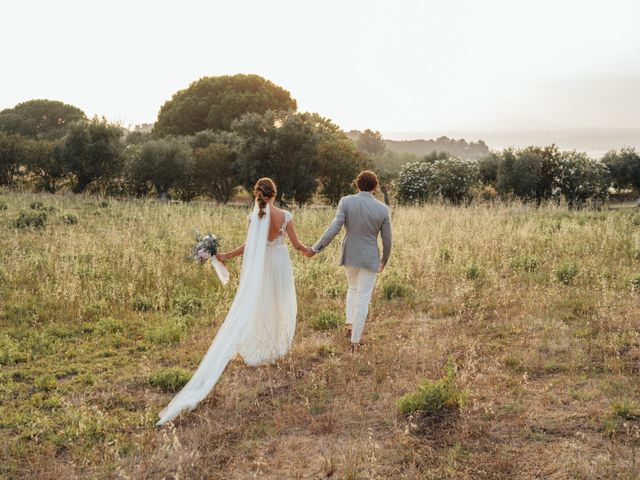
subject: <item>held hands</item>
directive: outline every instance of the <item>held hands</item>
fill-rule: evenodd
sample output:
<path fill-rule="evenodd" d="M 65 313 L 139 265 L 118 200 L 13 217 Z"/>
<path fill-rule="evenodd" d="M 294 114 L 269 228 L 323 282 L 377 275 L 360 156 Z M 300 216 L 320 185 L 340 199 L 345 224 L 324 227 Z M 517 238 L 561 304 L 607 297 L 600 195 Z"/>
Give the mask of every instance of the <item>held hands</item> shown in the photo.
<path fill-rule="evenodd" d="M 378 273 L 382 273 L 385 267 L 385 264 L 381 262 L 378 269 Z"/>
<path fill-rule="evenodd" d="M 306 257 L 310 258 L 314 256 L 316 252 L 315 253 L 311 247 L 306 247 L 302 250 L 301 251 L 302 255 L 306 256 Z"/>

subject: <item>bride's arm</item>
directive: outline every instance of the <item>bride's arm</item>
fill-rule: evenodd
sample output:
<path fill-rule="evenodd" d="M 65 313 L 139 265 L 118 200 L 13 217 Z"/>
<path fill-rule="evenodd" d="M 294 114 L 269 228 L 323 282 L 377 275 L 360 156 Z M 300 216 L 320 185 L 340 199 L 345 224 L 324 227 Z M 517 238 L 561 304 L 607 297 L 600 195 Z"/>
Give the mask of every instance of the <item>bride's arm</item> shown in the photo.
<path fill-rule="evenodd" d="M 221 262 L 234 258 L 234 257 L 243 255 L 245 244 L 242 244 L 242 245 L 231 251 L 217 254 L 216 257 Z"/>
<path fill-rule="evenodd" d="M 296 250 L 301 251 L 306 251 L 307 247 L 302 243 L 300 241 L 297 236 L 293 222 L 293 220 L 290 220 L 287 225 L 286 228 L 287 233 L 292 245 Z"/>

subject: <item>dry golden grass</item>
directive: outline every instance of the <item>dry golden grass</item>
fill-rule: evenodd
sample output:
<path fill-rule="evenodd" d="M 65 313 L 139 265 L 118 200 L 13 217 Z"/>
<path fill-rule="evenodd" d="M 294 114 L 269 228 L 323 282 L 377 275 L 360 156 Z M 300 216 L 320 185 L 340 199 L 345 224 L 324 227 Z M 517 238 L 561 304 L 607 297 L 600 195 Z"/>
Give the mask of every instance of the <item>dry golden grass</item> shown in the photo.
<path fill-rule="evenodd" d="M 221 234 L 225 247 L 239 244 L 244 234 L 246 210 L 201 204 L 167 205 L 154 202 L 125 202 L 4 192 L 0 198 L 8 207 L 0 212 L 0 365 L 0 478 L 342 478 L 637 478 L 640 474 L 640 296 L 634 283 L 640 273 L 640 211 L 570 212 L 560 208 L 527 209 L 521 206 L 426 207 L 396 209 L 393 213 L 395 246 L 390 265 L 378 282 L 366 331 L 367 349 L 353 356 L 340 330 L 314 331 L 312 319 L 324 310 L 342 311 L 345 280 L 336 263 L 338 244 L 311 260 L 293 257 L 300 313 L 293 351 L 274 365 L 252 369 L 234 360 L 206 402 L 165 429 L 154 428 L 155 416 L 172 396 L 149 383 L 151 375 L 166 367 L 196 368 L 232 300 L 235 287 L 219 288 L 210 269 L 185 261 L 194 228 Z M 457 384 L 468 394 L 464 407 L 430 416 L 401 417 L 395 401 L 423 380 L 440 378 L 450 357 L 458 364 Z M 330 209 L 294 210 L 296 226 L 304 242 L 313 242 L 333 216 Z M 35 200 L 53 208 L 45 230 L 19 230 L 9 224 Z M 66 213 L 77 215 L 77 225 L 63 222 Z M 230 267 L 237 282 L 239 261 Z"/>

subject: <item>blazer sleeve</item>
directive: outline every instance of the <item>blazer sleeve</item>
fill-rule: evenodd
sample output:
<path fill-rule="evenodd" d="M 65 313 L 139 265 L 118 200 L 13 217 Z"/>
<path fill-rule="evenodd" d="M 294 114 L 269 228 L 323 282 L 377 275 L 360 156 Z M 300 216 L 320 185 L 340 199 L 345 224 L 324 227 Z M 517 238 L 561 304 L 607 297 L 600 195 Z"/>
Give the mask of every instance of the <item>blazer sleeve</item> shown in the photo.
<path fill-rule="evenodd" d="M 392 232 L 389 209 L 387 208 L 386 214 L 385 218 L 381 227 L 381 234 L 383 246 L 383 252 L 381 262 L 385 266 L 390 256 L 392 245 Z"/>
<path fill-rule="evenodd" d="M 320 252 L 331 243 L 331 242 L 337 235 L 346 221 L 346 211 L 343 200 L 342 198 L 339 203 L 335 217 L 331 225 L 326 230 L 320 239 L 311 249 L 315 252 Z"/>

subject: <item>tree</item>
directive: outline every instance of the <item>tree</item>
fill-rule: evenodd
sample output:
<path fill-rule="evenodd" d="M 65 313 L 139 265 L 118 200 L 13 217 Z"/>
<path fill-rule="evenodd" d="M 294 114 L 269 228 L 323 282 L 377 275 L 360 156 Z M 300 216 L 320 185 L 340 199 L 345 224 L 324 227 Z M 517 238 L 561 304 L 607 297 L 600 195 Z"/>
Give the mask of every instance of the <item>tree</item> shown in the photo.
<path fill-rule="evenodd" d="M 492 153 L 478 160 L 478 165 L 480 178 L 482 183 L 486 185 L 495 185 L 497 179 L 498 167 L 500 160 L 499 155 Z"/>
<path fill-rule="evenodd" d="M 61 159 L 64 164 L 64 168 L 75 177 L 74 193 L 82 193 L 94 181 L 100 179 L 107 180 L 120 174 L 124 163 L 123 148 L 119 140 L 122 135 L 122 130 L 118 125 L 110 124 L 104 119 L 95 118 L 87 122 L 79 122 L 70 127 L 68 133 L 56 152 L 57 157 Z"/>
<path fill-rule="evenodd" d="M 496 184 L 498 191 L 502 194 L 512 193 L 525 200 L 535 199 L 537 203 L 552 196 L 559 172 L 560 166 L 560 152 L 555 145 L 542 148 L 533 146 L 518 150 L 506 149 L 500 154 L 496 177 Z"/>
<path fill-rule="evenodd" d="M 368 166 L 368 158 L 362 153 L 355 149 L 352 142 L 345 138 L 336 140 L 328 140 L 320 143 L 317 150 L 320 161 L 319 180 L 322 185 L 321 194 L 330 204 L 335 206 L 343 196 L 354 192 L 353 181 L 361 170 L 365 170 Z"/>
<path fill-rule="evenodd" d="M 60 181 L 64 179 L 68 174 L 63 161 L 59 156 L 60 149 L 56 147 L 56 143 L 50 140 L 30 140 L 25 143 L 25 161 L 26 167 L 31 175 L 35 177 L 37 182 L 36 188 L 41 189 L 49 193 L 55 193 L 58 189 Z"/>
<path fill-rule="evenodd" d="M 623 148 L 619 151 L 613 150 L 606 153 L 602 160 L 605 165 L 609 168 L 613 182 L 613 186 L 619 189 L 626 189 L 631 188 L 636 192 L 640 192 L 640 154 L 632 147 Z"/>
<path fill-rule="evenodd" d="M 0 185 L 11 185 L 14 181 L 15 176 L 18 174 L 22 160 L 23 152 L 23 140 L 19 135 L 9 134 L 0 131 Z"/>
<path fill-rule="evenodd" d="M 193 160 L 190 148 L 185 142 L 175 138 L 164 138 L 166 139 L 151 140 L 133 150 L 126 169 L 127 183 L 136 195 L 142 195 L 155 191 L 159 198 L 167 198 L 171 189 L 175 189 L 179 192 L 178 196 L 187 199 L 192 196 L 191 185 L 193 181 Z"/>
<path fill-rule="evenodd" d="M 237 152 L 224 143 L 212 143 L 204 148 L 199 148 L 194 151 L 194 176 L 199 192 L 209 195 L 219 202 L 226 203 L 230 200 L 238 183 L 235 178 L 233 170 L 237 156 Z"/>
<path fill-rule="evenodd" d="M 379 131 L 373 131 L 367 128 L 365 131 L 360 133 L 357 142 L 357 146 L 359 150 L 364 152 L 373 157 L 382 155 L 386 149 L 386 144 Z"/>
<path fill-rule="evenodd" d="M 236 169 L 240 183 L 250 190 L 258 177 L 270 176 L 278 186 L 278 201 L 293 201 L 300 205 L 310 200 L 317 188 L 317 180 L 320 170 L 320 159 L 318 153 L 318 146 L 321 142 L 333 139 L 347 139 L 343 132 L 333 123 L 317 114 L 268 111 L 264 115 L 254 114 L 247 114 L 233 124 L 233 130 L 242 140 L 238 153 Z"/>
<path fill-rule="evenodd" d="M 230 130 L 232 122 L 247 113 L 263 114 L 268 110 L 297 110 L 297 104 L 288 91 L 257 75 L 247 75 L 239 74 L 231 76 L 204 77 L 190 84 L 188 88 L 179 91 L 161 107 L 154 129 L 154 133 L 161 136 L 168 135 L 189 135 L 206 129 L 219 130 Z"/>
<path fill-rule="evenodd" d="M 0 131 L 18 134 L 32 138 L 42 138 L 53 139 L 60 138 L 65 134 L 65 130 L 76 121 L 87 120 L 84 112 L 77 107 L 58 101 L 39 99 L 21 103 L 10 109 L 6 109 L 0 112 Z"/>
<path fill-rule="evenodd" d="M 599 161 L 589 158 L 586 153 L 578 152 L 563 152 L 560 159 L 560 171 L 557 184 L 561 194 L 566 198 L 569 208 L 580 207 L 588 200 L 591 199 L 603 201 L 607 198 L 610 182 L 609 171 L 606 165 Z"/>

